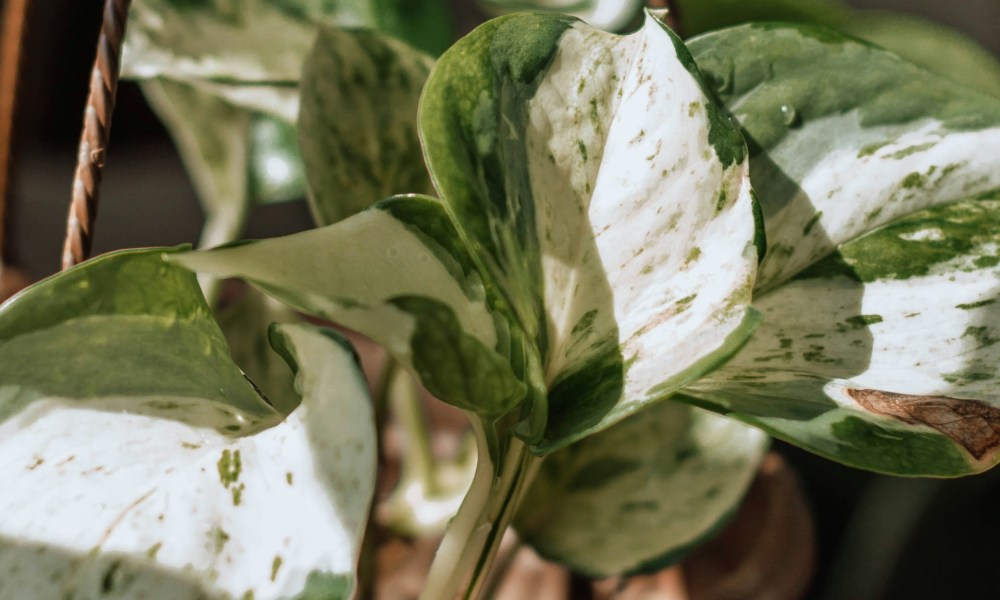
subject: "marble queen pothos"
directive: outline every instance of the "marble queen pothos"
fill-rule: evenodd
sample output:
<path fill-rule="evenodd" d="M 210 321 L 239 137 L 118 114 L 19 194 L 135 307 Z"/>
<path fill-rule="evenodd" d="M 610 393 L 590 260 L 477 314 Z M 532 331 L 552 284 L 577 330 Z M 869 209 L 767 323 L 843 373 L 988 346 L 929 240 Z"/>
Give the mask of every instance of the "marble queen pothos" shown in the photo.
<path fill-rule="evenodd" d="M 737 505 L 767 444 L 765 434 L 720 412 L 847 464 L 904 475 L 956 476 L 983 470 L 998 462 L 997 325 L 1000 102 L 941 82 L 881 50 L 819 29 L 760 24 L 721 31 L 683 44 L 652 15 L 634 35 L 615 37 L 563 16 L 513 15 L 486 23 L 441 56 L 424 89 L 418 122 L 425 158 L 439 197 L 396 196 L 331 226 L 292 236 L 165 258 L 199 272 L 243 278 L 298 309 L 359 329 L 377 341 L 441 399 L 467 411 L 480 438 L 480 470 L 441 550 L 445 557 L 487 554 L 522 498 L 515 525 L 540 552 L 591 574 L 618 573 L 665 563 L 708 536 Z M 0 568 L 24 570 L 23 549 L 59 547 L 91 570 L 68 570 L 60 586 L 154 586 L 173 575 L 206 593 L 282 598 L 322 584 L 331 597 L 349 596 L 358 520 L 371 496 L 370 440 L 343 446 L 330 436 L 312 433 L 299 440 L 302 461 L 321 461 L 316 441 L 324 439 L 359 476 L 346 481 L 321 468 L 312 472 L 310 506 L 333 506 L 323 519 L 347 544 L 333 558 L 315 550 L 306 537 L 300 553 L 279 555 L 240 514 L 232 495 L 233 472 L 250 472 L 250 452 L 218 466 L 221 490 L 192 482 L 191 500 L 219 510 L 151 546 L 140 534 L 157 528 L 137 515 L 120 529 L 121 506 L 141 505 L 154 473 L 125 470 L 128 452 L 111 450 L 96 466 L 135 479 L 134 493 L 92 519 L 91 543 L 102 527 L 121 532 L 109 556 L 71 545 L 80 523 L 42 532 L 1 529 Z M 153 313 L 152 327 L 197 327 L 195 339 L 164 348 L 183 356 L 185 342 L 232 371 L 210 340 L 218 339 L 191 300 L 165 308 L 125 284 L 104 300 L 99 259 L 28 291 L 0 308 L 0 353 L 87 327 L 95 313 L 117 322 L 114 357 L 146 346 L 130 332 L 136 314 Z M 119 387 L 86 386 L 71 398 L 46 376 L 16 377 L 1 368 L 6 434 L 0 452 L 29 451 L 43 462 L 10 472 L 8 490 L 84 474 L 59 469 L 46 421 L 21 418 L 28 404 L 57 420 L 73 414 L 71 404 L 121 402 L 121 396 L 178 396 L 151 376 Z M 328 374 L 302 350 L 322 347 L 339 357 L 340 376 L 356 382 L 338 346 L 309 331 L 286 330 L 274 343 L 300 372 L 304 403 L 287 417 L 274 414 L 234 378 L 223 388 L 185 390 L 210 406 L 238 397 L 259 415 L 227 437 L 267 435 L 324 404 L 308 373 Z M 203 569 L 178 565 L 176 543 L 220 539 L 206 548 L 217 560 Z M 75 315 L 49 330 L 15 325 L 14 315 L 53 313 Z M 88 289 L 95 311 L 43 286 Z M 80 484 L 95 507 L 113 491 Z M 277 490 L 261 484 L 251 491 L 262 507 Z M 433 571 L 429 597 L 452 586 Z M 367 418 L 357 401 L 345 401 L 356 423 Z M 163 419 L 161 404 L 142 403 L 155 419 Z M 361 391 L 340 385 L 335 393 L 357 399 Z M 149 251 L 112 260 L 152 260 Z M 211 536 L 225 517 L 225 538 Z M 319 169 L 323 158 L 312 156 L 306 168 Z"/>

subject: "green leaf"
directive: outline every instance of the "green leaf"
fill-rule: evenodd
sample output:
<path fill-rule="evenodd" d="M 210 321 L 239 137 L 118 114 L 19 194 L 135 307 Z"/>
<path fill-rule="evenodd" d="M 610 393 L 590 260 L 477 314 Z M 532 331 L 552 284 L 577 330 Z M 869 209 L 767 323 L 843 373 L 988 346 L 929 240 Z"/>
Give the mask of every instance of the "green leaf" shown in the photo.
<path fill-rule="evenodd" d="M 445 51 L 455 39 L 455 33 L 451 7 L 448 3 L 437 0 L 369 0 L 375 11 L 375 29 L 401 40 L 415 48 L 436 57 Z"/>
<path fill-rule="evenodd" d="M 359 26 L 370 22 L 372 17 L 367 9 L 353 10 L 357 2 L 344 2 L 339 9 L 308 5 L 303 1 L 275 2 L 264 0 L 243 0 L 239 2 L 224 0 L 195 1 L 187 0 L 137 0 L 130 9 L 123 63 L 124 76 L 140 79 L 163 77 L 184 81 L 198 80 L 239 84 L 255 84 L 296 82 L 313 37 L 317 21 L 335 19 L 345 26 Z"/>
<path fill-rule="evenodd" d="M 847 33 L 879 45 L 918 65 L 947 78 L 976 90 L 1000 97 L 1000 62 L 992 52 L 955 29 L 920 18 L 899 14 L 866 11 L 842 23 L 839 28 Z"/>
<path fill-rule="evenodd" d="M 594 577 L 603 577 L 652 568 L 659 568 L 676 561 L 715 532 L 738 507 L 766 450 L 767 436 L 758 430 L 695 408 L 666 400 L 603 431 L 546 457 L 515 518 L 515 526 L 522 538 L 544 556 Z"/>
<path fill-rule="evenodd" d="M 292 123 L 264 115 L 256 115 L 252 120 L 249 137 L 249 187 L 253 204 L 279 203 L 303 198 L 306 194 L 306 187 L 302 156 L 299 147 L 296 130 Z"/>
<path fill-rule="evenodd" d="M 277 411 L 283 415 L 291 413 L 301 400 L 294 388 L 294 376 L 283 359 L 272 351 L 268 330 L 270 325 L 298 323 L 302 320 L 294 311 L 249 287 L 242 298 L 236 303 L 219 312 L 217 320 L 230 346 L 233 359 L 241 368 L 258 390 Z"/>
<path fill-rule="evenodd" d="M 162 396 L 200 400 L 204 404 L 215 403 L 223 413 L 239 411 L 248 423 L 269 419 L 277 413 L 258 396 L 229 356 L 228 346 L 190 273 L 165 261 L 164 256 L 177 251 L 160 250 L 110 253 L 29 287 L 0 307 L 0 387 L 3 391 L 0 418 L 12 415 L 40 397 L 87 399 L 130 396 L 153 388 Z"/>
<path fill-rule="evenodd" d="M 287 597 L 327 589 L 329 598 L 348 598 L 374 485 L 375 439 L 367 387 L 347 342 L 307 326 L 286 326 L 271 333 L 277 348 L 291 359 L 303 399 L 299 408 L 284 420 L 265 404 L 227 356 L 225 343 L 191 274 L 162 260 L 162 249 L 104 255 L 32 287 L 0 308 L 0 461 L 0 507 L 8 517 L 0 525 L 0 592 L 51 597 L 71 596 L 121 598 Z"/>
<path fill-rule="evenodd" d="M 137 0 L 130 10 L 122 70 L 126 77 L 141 79 L 160 77 L 214 86 L 216 92 L 239 104 L 240 96 L 250 102 L 263 89 L 240 91 L 244 88 L 288 88 L 293 97 L 302 66 L 319 25 L 334 25 L 348 30 L 368 28 L 394 37 L 436 56 L 452 42 L 452 25 L 447 7 L 437 0 L 352 0 L 337 2 L 322 0 L 293 0 L 277 2 L 269 0 L 210 0 L 194 2 L 190 0 Z"/>
<path fill-rule="evenodd" d="M 222 277 L 240 277 L 298 309 L 331 320 L 367 334 L 419 377 L 437 397 L 465 409 L 496 416 L 510 409 L 524 396 L 524 387 L 510 367 L 511 333 L 502 313 L 496 313 L 487 288 L 457 236 L 440 203 L 433 199 L 413 196 L 387 200 L 339 224 L 286 237 L 175 257 L 188 268 Z"/>
<path fill-rule="evenodd" d="M 616 37 L 561 16 L 521 15 L 497 19 L 481 27 L 440 58 L 422 96 L 420 126 L 427 159 L 444 204 L 414 197 L 391 200 L 324 231 L 180 258 L 182 263 L 203 273 L 243 277 L 299 308 L 341 322 L 378 340 L 443 400 L 492 418 L 521 404 L 521 435 L 535 443 L 535 451 L 548 452 L 599 430 L 668 395 L 724 361 L 740 347 L 755 326 L 755 314 L 748 305 L 762 238 L 747 175 L 746 148 L 735 126 L 711 101 L 684 46 L 653 18 L 634 36 Z"/>
<path fill-rule="evenodd" d="M 757 281 L 757 289 L 770 289 L 834 250 L 836 246 L 885 223 L 927 207 L 1000 188 L 1000 101 L 953 85 L 886 52 L 828 30 L 802 26 L 754 24 L 721 31 L 690 41 L 699 66 L 715 84 L 717 93 L 739 121 L 751 147 L 751 175 L 762 204 L 769 247 Z"/>
<path fill-rule="evenodd" d="M 479 4 L 485 11 L 494 16 L 515 12 L 536 11 L 543 11 L 570 14 L 585 21 L 595 27 L 607 31 L 618 32 L 622 31 L 641 18 L 644 3 L 640 0 L 479 0 Z"/>
<path fill-rule="evenodd" d="M 742 0 L 675 0 L 680 27 L 685 36 L 692 36 L 714 30 L 754 21 L 777 21 L 837 27 L 851 18 L 851 9 L 840 0 L 756 0 L 749 2 Z"/>
<path fill-rule="evenodd" d="M 709 98 L 687 50 L 663 25 L 650 16 L 640 32 L 620 38 L 568 18 L 549 15 L 513 15 L 488 22 L 453 47 L 438 62 L 422 97 L 420 126 L 427 161 L 442 199 L 488 280 L 493 281 L 521 330 L 536 345 L 549 395 L 548 428 L 535 450 L 549 451 L 601 429 L 663 397 L 715 366 L 738 348 L 751 331 L 753 318 L 747 307 L 758 255 L 755 209 L 746 175 L 745 144 L 734 126 Z"/>
<path fill-rule="evenodd" d="M 432 191 L 417 136 L 417 106 L 422 88 L 432 65 L 430 58 L 397 41 L 372 33 L 323 27 L 304 66 L 301 85 L 302 101 L 298 125 L 298 132 L 309 183 L 309 198 L 316 223 L 327 225 L 362 210 L 377 201 L 397 193 L 424 193 Z"/>
<path fill-rule="evenodd" d="M 948 79 L 995 96 L 1000 96 L 1000 61 L 987 49 L 955 29 L 921 18 L 906 14 L 867 10 L 856 10 L 839 0 L 757 0 L 750 2 L 739 0 L 676 0 L 681 31 L 687 36 L 753 21 L 764 22 L 781 21 L 830 27 L 879 45 L 918 65 Z"/>
<path fill-rule="evenodd" d="M 152 79 L 141 83 L 142 90 L 151 106 L 166 126 L 191 178 L 206 215 L 200 242 L 201 246 L 213 246 L 232 241 L 241 236 L 250 206 L 250 197 L 248 187 L 248 144 L 253 118 L 249 112 L 189 85 L 164 79 Z"/>
<path fill-rule="evenodd" d="M 693 385 L 686 391 L 704 406 L 735 416 L 814 452 L 853 466 L 899 475 L 954 476 L 982 471 L 1000 462 L 1000 373 L 996 370 L 1000 362 L 1000 200 L 971 200 L 940 206 L 906 217 L 847 244 L 785 285 L 755 300 L 765 317 L 763 325 L 744 350 L 729 363 Z"/>

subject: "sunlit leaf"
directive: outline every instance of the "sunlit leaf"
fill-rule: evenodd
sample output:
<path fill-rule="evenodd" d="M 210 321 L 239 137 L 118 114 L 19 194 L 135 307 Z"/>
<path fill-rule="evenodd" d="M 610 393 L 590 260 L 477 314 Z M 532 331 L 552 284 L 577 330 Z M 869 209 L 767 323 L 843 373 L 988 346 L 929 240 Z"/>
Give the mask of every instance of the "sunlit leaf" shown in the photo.
<path fill-rule="evenodd" d="M 631 36 L 614 36 L 561 16 L 519 15 L 492 20 L 453 47 L 437 64 L 422 98 L 420 126 L 428 163 L 439 191 L 462 236 L 475 249 L 478 262 L 499 289 L 521 329 L 536 343 L 548 392 L 548 425 L 538 449 L 549 451 L 604 428 L 707 371 L 738 348 L 753 326 L 747 306 L 758 254 L 754 207 L 746 174 L 744 141 L 706 94 L 698 72 L 684 46 L 659 22 L 648 16 L 643 28 Z"/>
<path fill-rule="evenodd" d="M 524 385 L 515 377 L 506 357 L 510 354 L 511 335 L 505 319 L 494 311 L 494 301 L 439 203 L 430 198 L 404 197 L 383 202 L 340 224 L 285 237 L 181 256 L 177 260 L 196 271 L 227 277 L 241 277 L 296 308 L 361 331 L 383 346 L 394 358 L 418 374 L 425 386 L 441 399 L 465 409 L 496 415 L 512 409 L 524 394 Z"/>
<path fill-rule="evenodd" d="M 885 223 L 927 207 L 1000 188 L 1000 101 L 961 87 L 913 66 L 885 51 L 827 30 L 801 26 L 754 24 L 708 34 L 690 42 L 696 60 L 741 125 L 751 147 L 751 175 L 764 212 L 769 251 L 757 279 L 757 289 L 770 289 L 834 250 L 836 246 Z"/>
<path fill-rule="evenodd" d="M 599 577 L 655 568 L 675 562 L 715 531 L 738 508 L 767 446 L 767 436 L 759 430 L 702 410 L 666 400 L 608 429 L 546 457 L 514 522 L 519 534 L 541 554 L 586 574 Z"/>
<path fill-rule="evenodd" d="M 813 266 L 783 286 L 755 300 L 765 319 L 762 326 L 742 352 L 725 366 L 692 385 L 688 392 L 707 406 L 762 427 L 781 438 L 846 464 L 883 472 L 906 475 L 956 476 L 984 470 L 1000 462 L 1000 277 L 1000 200 L 973 200 L 941 206 L 912 215 L 840 247 L 837 253 Z"/>
<path fill-rule="evenodd" d="M 563 16 L 521 15 L 498 19 L 479 28 L 440 59 L 422 96 L 420 124 L 425 153 L 444 205 L 414 198 L 395 199 L 324 231 L 181 258 L 187 266 L 210 274 L 245 277 L 296 306 L 343 323 L 374 338 L 415 371 L 435 396 L 481 414 L 511 408 L 525 400 L 523 435 L 537 442 L 536 449 L 544 453 L 608 426 L 709 371 L 737 350 L 751 332 L 755 313 L 747 306 L 762 240 L 746 174 L 746 148 L 735 127 L 708 98 L 689 53 L 664 26 L 650 17 L 642 30 L 626 38 L 607 34 Z M 490 382 L 506 381 L 512 373 L 521 384 L 505 383 L 476 400 L 472 367 L 484 368 Z"/>
<path fill-rule="evenodd" d="M 172 598 L 238 597 L 273 598 L 318 594 L 325 598 L 350 598 L 358 550 L 374 486 L 375 440 L 367 388 L 349 345 L 332 335 L 303 325 L 273 329 L 272 342 L 298 373 L 296 387 L 303 397 L 301 405 L 285 419 L 263 401 L 233 362 L 192 274 L 164 261 L 162 249 L 108 254 L 33 286 L 0 308 L 0 441 L 0 507 L 8 517 L 0 523 L 0 595 L 41 597 Z"/>

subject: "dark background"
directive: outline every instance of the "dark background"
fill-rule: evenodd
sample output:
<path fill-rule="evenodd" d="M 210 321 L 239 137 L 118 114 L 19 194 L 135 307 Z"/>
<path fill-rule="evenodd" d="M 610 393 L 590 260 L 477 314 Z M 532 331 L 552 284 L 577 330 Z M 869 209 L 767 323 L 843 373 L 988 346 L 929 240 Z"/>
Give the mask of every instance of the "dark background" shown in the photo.
<path fill-rule="evenodd" d="M 1000 473 L 952 481 L 910 480 L 876 476 L 849 469 L 782 445 L 780 450 L 798 470 L 817 518 L 820 545 L 819 572 L 811 597 L 822 600 L 1000 598 L 996 569 L 1000 566 Z M 41 0 L 33 3 L 29 19 L 13 152 L 14 176 L 8 245 L 12 262 L 37 279 L 58 270 L 81 118 L 102 3 L 95 0 Z M 117 103 L 94 251 L 195 242 L 202 219 L 195 195 L 171 143 L 134 84 L 123 81 Z M 852 5 L 920 14 L 962 30 L 1000 56 L 1000 0 L 853 0 Z M 258 208 L 251 218 L 248 237 L 265 237 L 310 227 L 308 213 L 301 202 Z"/>

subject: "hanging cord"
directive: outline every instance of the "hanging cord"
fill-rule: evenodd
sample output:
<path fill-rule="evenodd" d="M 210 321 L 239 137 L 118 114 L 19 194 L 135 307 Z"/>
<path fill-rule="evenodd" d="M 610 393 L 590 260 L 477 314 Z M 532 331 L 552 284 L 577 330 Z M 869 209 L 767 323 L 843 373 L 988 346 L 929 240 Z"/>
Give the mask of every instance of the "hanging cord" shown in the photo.
<path fill-rule="evenodd" d="M 93 232 L 99 198 L 99 190 L 118 83 L 121 51 L 127 15 L 131 0 L 106 0 L 103 21 L 97 47 L 97 54 L 91 74 L 90 89 L 84 116 L 84 124 L 78 154 L 78 160 L 72 192 L 72 200 L 67 222 L 67 230 L 62 261 L 62 266 L 64 270 L 86 260 L 91 255 Z"/>
<path fill-rule="evenodd" d="M 11 160 L 16 100 L 27 11 L 29 0 L 7 0 L 3 6 L 2 34 L 0 32 L 0 274 L 3 270 L 6 262 L 6 208 L 11 191 L 12 167 Z"/>

